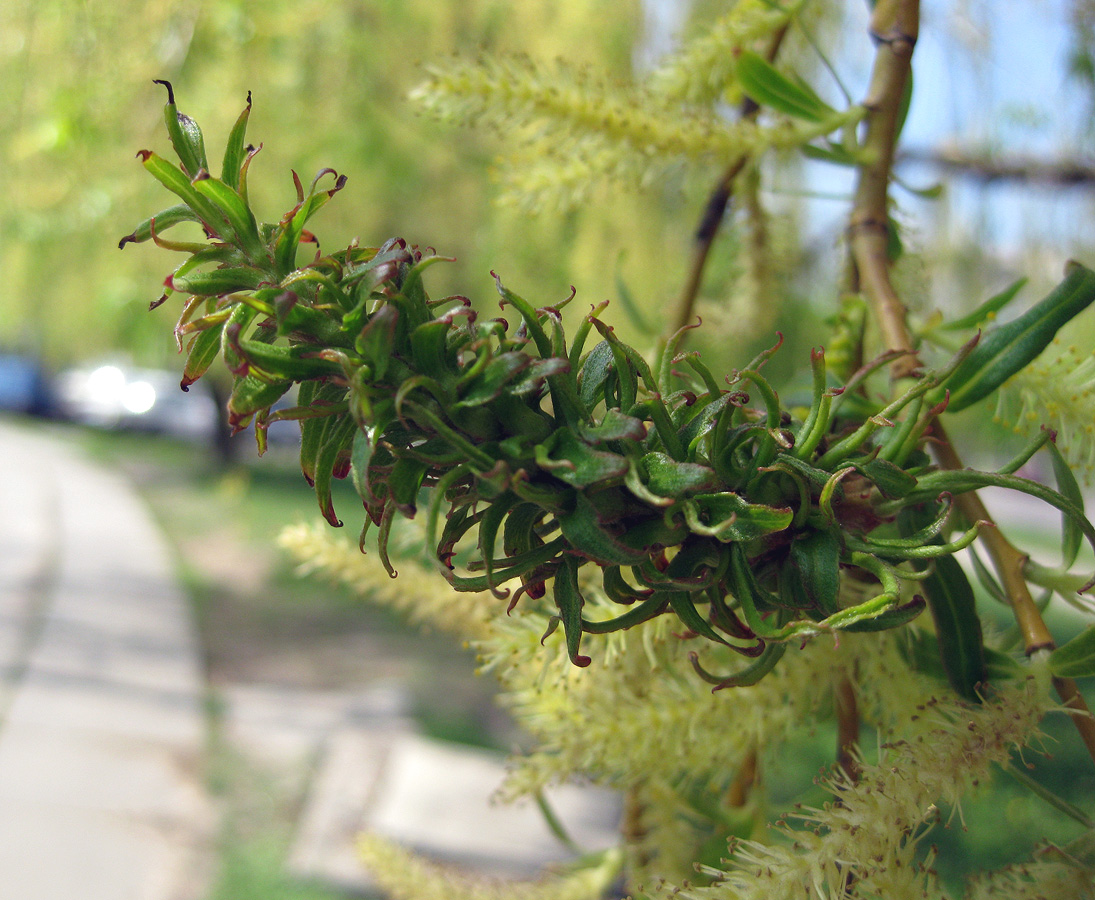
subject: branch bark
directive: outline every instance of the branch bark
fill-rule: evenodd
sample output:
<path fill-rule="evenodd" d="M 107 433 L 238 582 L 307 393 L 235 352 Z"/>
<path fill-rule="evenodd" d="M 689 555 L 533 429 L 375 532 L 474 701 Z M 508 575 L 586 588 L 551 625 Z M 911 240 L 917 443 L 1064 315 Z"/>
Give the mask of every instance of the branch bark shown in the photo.
<path fill-rule="evenodd" d="M 888 198 L 902 103 L 910 73 L 912 55 L 919 32 L 919 3 L 915 0 L 879 0 L 871 17 L 870 32 L 878 46 L 865 106 L 869 111 L 863 149 L 871 162 L 860 167 L 852 214 L 849 225 L 849 236 L 854 266 L 852 289 L 865 293 L 871 303 L 887 349 L 905 351 L 906 355 L 897 360 L 892 371 L 895 378 L 910 376 L 920 367 L 906 322 L 906 309 L 893 287 L 889 275 L 889 227 Z"/>

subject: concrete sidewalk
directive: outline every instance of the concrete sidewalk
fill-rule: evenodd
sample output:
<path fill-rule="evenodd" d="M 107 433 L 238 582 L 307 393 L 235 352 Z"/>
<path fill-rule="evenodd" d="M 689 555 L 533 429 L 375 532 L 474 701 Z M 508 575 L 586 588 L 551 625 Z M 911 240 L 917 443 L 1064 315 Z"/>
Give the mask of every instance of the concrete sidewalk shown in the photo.
<path fill-rule="evenodd" d="M 202 787 L 205 728 L 198 651 L 184 596 L 177 586 L 169 554 L 157 527 L 124 480 L 88 462 L 55 438 L 0 420 L 0 896 L 28 900 L 198 900 L 208 890 L 209 848 L 214 819 Z"/>
<path fill-rule="evenodd" d="M 206 728 L 198 644 L 161 533 L 126 480 L 91 462 L 49 433 L 0 419 L 0 897 L 22 900 L 204 900 L 212 885 L 214 813 L 203 787 Z M 493 806 L 488 800 L 503 778 L 503 759 L 493 753 L 432 742 L 416 735 L 404 687 L 379 680 L 346 692 L 309 691 L 274 685 L 228 685 L 220 689 L 225 735 L 254 764 L 300 777 L 301 815 L 286 868 L 301 880 L 321 881 L 357 895 L 372 895 L 376 888 L 353 850 L 358 831 L 371 829 L 433 857 L 493 875 L 531 876 L 543 865 L 570 857 L 532 806 Z M 619 801 L 608 792 L 562 788 L 548 798 L 567 825 L 590 848 L 614 844 Z"/>

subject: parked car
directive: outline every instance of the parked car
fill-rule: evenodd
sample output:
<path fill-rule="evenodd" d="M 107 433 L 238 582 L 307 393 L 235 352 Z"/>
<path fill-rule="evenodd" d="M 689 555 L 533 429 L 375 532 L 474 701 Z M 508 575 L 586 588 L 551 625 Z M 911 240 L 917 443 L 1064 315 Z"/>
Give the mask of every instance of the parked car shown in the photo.
<path fill-rule="evenodd" d="M 211 439 L 218 412 L 212 394 L 202 382 L 192 385 L 187 393 L 180 390 L 178 371 L 131 367 L 113 362 L 95 366 L 69 369 L 60 374 L 57 381 L 58 408 L 62 415 L 73 421 L 100 428 L 138 430 L 200 440 Z"/>
<path fill-rule="evenodd" d="M 224 422 L 227 413 L 218 403 L 207 382 L 197 381 L 185 392 L 180 389 L 180 373 L 174 370 L 140 368 L 117 362 L 109 362 L 93 366 L 74 368 L 61 372 L 56 381 L 56 406 L 59 414 L 69 420 L 93 427 L 108 429 L 122 429 L 162 434 L 199 441 L 214 440 L 216 429 Z M 299 443 L 299 429 L 294 421 L 275 422 L 268 430 L 269 443 L 277 445 L 293 445 Z M 280 410 L 295 404 L 295 391 L 291 391 L 274 406 Z"/>
<path fill-rule="evenodd" d="M 36 416 L 51 416 L 54 411 L 54 399 L 51 379 L 44 365 L 31 355 L 0 353 L 0 410 Z"/>

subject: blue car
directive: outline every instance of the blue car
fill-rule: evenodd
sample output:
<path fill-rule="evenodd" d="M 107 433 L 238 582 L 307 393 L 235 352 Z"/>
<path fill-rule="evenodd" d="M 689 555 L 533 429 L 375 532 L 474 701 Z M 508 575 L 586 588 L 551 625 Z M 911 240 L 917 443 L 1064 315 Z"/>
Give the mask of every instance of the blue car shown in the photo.
<path fill-rule="evenodd" d="M 26 355 L 0 353 L 0 410 L 38 416 L 51 416 L 54 410 L 53 392 L 50 377 L 40 362 L 34 358 Z"/>

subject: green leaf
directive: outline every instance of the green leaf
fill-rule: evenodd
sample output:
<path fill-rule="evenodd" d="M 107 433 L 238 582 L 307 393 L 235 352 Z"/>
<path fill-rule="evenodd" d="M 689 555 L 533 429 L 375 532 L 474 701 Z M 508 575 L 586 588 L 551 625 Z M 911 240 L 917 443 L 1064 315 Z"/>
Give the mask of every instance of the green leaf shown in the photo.
<path fill-rule="evenodd" d="M 582 632 L 582 618 L 581 613 L 584 602 L 578 583 L 578 571 L 582 561 L 572 556 L 563 556 L 553 582 L 553 593 L 563 626 L 569 656 L 572 663 L 580 667 L 589 666 L 591 657 L 581 655 L 579 651 Z"/>
<path fill-rule="evenodd" d="M 1058 678 L 1081 678 L 1095 675 L 1095 625 L 1088 628 L 1062 646 L 1052 651 L 1049 657 L 1049 666 L 1052 673 Z"/>
<path fill-rule="evenodd" d="M 439 318 L 418 326 L 410 334 L 413 364 L 416 371 L 430 378 L 443 383 L 447 381 L 447 376 L 454 374 L 454 361 L 448 347 L 447 340 L 450 328 L 449 323 Z"/>
<path fill-rule="evenodd" d="M 984 650 L 987 677 L 991 680 L 995 680 L 1007 678 L 1019 678 L 1024 676 L 1025 670 L 1022 664 L 1016 659 L 1007 653 L 985 645 Z"/>
<path fill-rule="evenodd" d="M 593 349 L 586 358 L 581 370 L 580 387 L 580 399 L 587 409 L 593 410 L 599 402 L 604 400 L 604 385 L 614 370 L 614 359 L 612 349 L 607 341 L 601 341 Z"/>
<path fill-rule="evenodd" d="M 991 394 L 1013 375 L 1032 361 L 1046 348 L 1060 328 L 1095 301 L 1095 273 L 1077 264 L 1060 284 L 1044 299 L 1018 318 L 989 332 L 957 369 L 946 384 L 950 392 L 949 412 L 961 411 Z"/>
<path fill-rule="evenodd" d="M 638 600 L 649 597 L 652 592 L 648 589 L 638 589 L 629 584 L 623 577 L 620 566 L 608 566 L 603 569 L 602 576 L 602 587 L 607 597 L 614 602 L 623 605 L 629 605 Z"/>
<path fill-rule="evenodd" d="M 963 568 L 952 556 L 939 556 L 932 564 L 922 584 L 935 626 L 937 641 L 944 670 L 951 685 L 959 695 L 973 702 L 980 702 L 979 689 L 987 680 L 982 628 L 976 608 L 975 595 Z M 902 534 L 921 533 L 935 517 L 931 510 L 908 507 L 899 515 L 898 524 Z M 934 537 L 928 545 L 942 544 L 942 537 Z"/>
<path fill-rule="evenodd" d="M 877 487 L 881 494 L 888 499 L 898 499 L 906 496 L 917 487 L 917 479 L 892 462 L 881 458 L 875 458 L 864 462 L 851 460 L 846 464 L 853 467 Z"/>
<path fill-rule="evenodd" d="M 620 441 L 624 440 L 641 441 L 646 438 L 646 431 L 642 421 L 634 417 L 626 415 L 616 408 L 611 408 L 606 411 L 600 423 L 590 426 L 579 423 L 578 432 L 585 440 L 591 443 L 601 443 L 609 441 Z"/>
<path fill-rule="evenodd" d="M 421 460 L 407 457 L 397 459 L 386 481 L 391 496 L 400 512 L 409 518 L 414 516 L 419 491 L 428 468 L 428 464 Z"/>
<path fill-rule="evenodd" d="M 261 410 L 270 407 L 288 391 L 292 385 L 291 381 L 270 382 L 250 375 L 237 379 L 228 403 L 229 421 L 236 428 L 248 417 Z"/>
<path fill-rule="evenodd" d="M 678 617 L 691 631 L 708 639 L 729 646 L 734 646 L 716 631 L 708 621 L 700 614 L 695 605 L 691 594 L 683 591 L 673 591 L 666 594 L 670 606 Z"/>
<path fill-rule="evenodd" d="M 369 467 L 376 451 L 379 438 L 387 424 L 375 422 L 358 430 L 354 437 L 351 454 L 351 478 L 357 492 L 366 504 L 375 503 L 377 499 L 370 482 Z"/>
<path fill-rule="evenodd" d="M 759 537 L 786 529 L 793 521 L 793 511 L 789 508 L 776 508 L 748 502 L 737 493 L 700 494 L 681 504 L 689 527 L 694 533 L 714 537 L 724 543 L 749 541 Z"/>
<path fill-rule="evenodd" d="M 196 222 L 200 221 L 198 216 L 186 203 L 174 205 L 161 211 L 143 222 L 132 232 L 121 239 L 118 246 L 122 248 L 128 243 L 140 243 L 149 240 L 153 237 L 153 229 L 157 236 L 178 223 L 186 221 Z"/>
<path fill-rule="evenodd" d="M 537 463 L 556 477 L 573 486 L 581 488 L 602 483 L 613 478 L 622 478 L 628 470 L 627 458 L 618 454 L 595 449 L 567 429 L 559 429 L 546 443 L 536 446 L 535 451 Z"/>
<path fill-rule="evenodd" d="M 624 542 L 604 529 L 599 521 L 597 508 L 580 492 L 575 493 L 575 507 L 573 511 L 558 516 L 559 525 L 563 535 L 572 548 L 586 557 L 602 564 L 634 565 L 643 561 L 648 556 L 644 551 L 627 546 Z"/>
<path fill-rule="evenodd" d="M 653 618 L 664 612 L 669 603 L 665 594 L 657 594 L 647 598 L 622 615 L 608 620 L 591 621 L 583 618 L 581 623 L 583 632 L 593 634 L 604 634 L 627 629 Z"/>
<path fill-rule="evenodd" d="M 305 223 L 337 193 L 343 188 L 347 180 L 345 175 L 340 176 L 331 169 L 323 169 L 313 181 L 308 195 L 289 215 L 275 244 L 275 263 L 282 278 L 296 267 L 296 255 L 304 230 Z M 320 178 L 328 174 L 335 175 L 336 181 L 333 188 L 317 192 L 316 188 Z"/>
<path fill-rule="evenodd" d="M 181 382 L 181 386 L 184 391 L 204 374 L 220 354 L 221 344 L 221 327 L 214 326 L 203 330 L 197 334 L 190 344 Z"/>
<path fill-rule="evenodd" d="M 819 123 L 834 116 L 837 112 L 826 103 L 806 84 L 793 81 L 778 71 L 771 63 L 752 51 L 743 51 L 738 58 L 738 77 L 744 92 L 759 104 L 791 116 Z"/>
<path fill-rule="evenodd" d="M 1084 497 L 1073 472 L 1053 440 L 1047 444 L 1059 493 L 1071 502 L 1080 512 L 1084 512 Z M 1070 516 L 1062 514 L 1062 569 L 1068 569 L 1075 562 L 1082 544 L 1083 534 L 1075 521 Z"/>
<path fill-rule="evenodd" d="M 357 426 L 352 416 L 343 415 L 328 417 L 318 454 L 316 455 L 314 489 L 323 517 L 334 527 L 341 527 L 342 523 L 336 516 L 333 504 L 331 485 L 335 470 L 342 457 L 349 455 Z"/>
<path fill-rule="evenodd" d="M 604 336 L 612 357 L 612 369 L 615 375 L 615 384 L 618 394 L 620 408 L 631 412 L 638 395 L 638 372 L 625 350 L 625 346 L 615 337 L 611 328 L 603 326 L 598 319 L 593 324 Z M 613 406 L 613 400 L 606 389 L 605 399 L 606 405 Z"/>
<path fill-rule="evenodd" d="M 531 338 L 541 358 L 547 358 L 553 355 L 551 341 L 544 329 L 541 321 L 541 317 L 528 301 L 511 291 L 503 285 L 499 276 L 494 274 L 496 288 L 502 299 L 503 308 L 508 303 L 518 311 Z"/>
<path fill-rule="evenodd" d="M 223 158 L 222 179 L 227 185 L 235 190 L 240 191 L 240 174 L 247 155 L 246 138 L 246 130 L 252 106 L 252 92 L 248 91 L 246 105 L 234 125 L 229 137 Z"/>
<path fill-rule="evenodd" d="M 461 390 L 461 399 L 453 405 L 453 411 L 482 406 L 496 399 L 508 385 L 530 366 L 532 359 L 526 354 L 512 351 L 499 354 L 490 360 L 482 371 Z"/>
<path fill-rule="evenodd" d="M 960 696 L 973 702 L 980 702 L 979 688 L 985 683 L 987 676 L 984 656 L 982 631 L 973 591 L 963 569 L 953 557 L 943 556 L 935 560 L 934 567 L 922 583 L 935 626 L 936 636 L 943 665 L 949 683 Z"/>
<path fill-rule="evenodd" d="M 371 370 L 373 378 L 378 380 L 384 377 L 393 357 L 396 331 L 399 320 L 399 311 L 394 305 L 384 304 L 370 316 L 355 340 L 355 349 Z"/>
<path fill-rule="evenodd" d="M 500 597 L 507 596 L 492 583 L 494 563 L 495 543 L 502 524 L 508 513 L 521 502 L 517 496 L 511 492 L 506 492 L 490 500 L 490 504 L 484 512 L 478 530 L 479 551 L 492 593 Z"/>
<path fill-rule="evenodd" d="M 921 597 L 914 597 L 910 602 L 891 608 L 871 617 L 857 621 L 843 627 L 844 631 L 863 633 L 875 632 L 897 628 L 909 623 L 921 614 L 926 606 L 926 602 Z"/>
<path fill-rule="evenodd" d="M 543 510 L 535 504 L 530 502 L 525 502 L 512 509 L 506 520 L 503 535 L 503 551 L 506 556 L 513 556 L 519 553 L 528 551 L 541 542 L 535 531 L 536 524 L 545 516 Z"/>
<path fill-rule="evenodd" d="M 232 237 L 229 224 L 216 205 L 210 201 L 195 189 L 189 177 L 178 167 L 151 151 L 143 150 L 138 153 L 145 168 L 165 187 L 181 198 L 194 212 L 210 232 L 228 240 Z"/>
<path fill-rule="evenodd" d="M 1013 300 L 1027 283 L 1028 279 L 1024 277 L 1017 280 L 1003 290 L 982 303 L 972 312 L 966 316 L 940 325 L 938 330 L 966 330 L 978 327 L 991 320 L 1009 303 Z"/>
<path fill-rule="evenodd" d="M 268 259 L 266 248 L 259 234 L 256 219 L 249 206 L 238 191 L 219 179 L 215 178 L 203 171 L 194 178 L 192 185 L 198 193 L 216 205 L 228 222 L 239 246 L 253 262 L 258 263 Z"/>
<path fill-rule="evenodd" d="M 759 638 L 781 640 L 785 639 L 794 631 L 790 627 L 779 627 L 779 619 L 774 615 L 772 624 L 761 616 L 763 611 L 777 609 L 779 605 L 769 593 L 758 584 L 748 558 L 744 549 L 740 543 L 735 543 L 730 546 L 729 580 L 732 592 L 737 601 L 751 631 Z"/>
<path fill-rule="evenodd" d="M 855 167 L 860 165 L 861 160 L 854 154 L 848 151 L 842 144 L 827 142 L 824 146 L 819 146 L 810 144 L 804 145 L 800 149 L 804 156 L 808 158 L 850 167 Z"/>
<path fill-rule="evenodd" d="M 208 272 L 193 272 L 183 275 L 172 275 L 167 281 L 167 286 L 176 291 L 201 296 L 219 296 L 244 291 L 254 291 L 264 282 L 264 274 L 259 270 L 250 266 L 213 269 Z"/>
<path fill-rule="evenodd" d="M 917 490 L 905 498 L 906 504 L 922 500 L 935 500 L 941 492 L 949 492 L 955 495 L 971 490 L 992 486 L 1007 488 L 1029 494 L 1060 510 L 1086 538 L 1091 546 L 1095 548 L 1095 526 L 1087 519 L 1082 508 L 1060 493 L 1040 483 L 1019 476 L 966 470 L 942 470 L 928 473 L 920 477 Z"/>
<path fill-rule="evenodd" d="M 309 379 L 342 374 L 338 363 L 322 358 L 313 345 L 299 345 L 293 346 L 273 345 L 257 340 L 250 340 L 242 337 L 242 329 L 238 324 L 229 323 L 224 330 L 225 346 L 252 370 L 268 381 L 303 381 Z"/>
<path fill-rule="evenodd" d="M 316 474 L 316 461 L 322 444 L 325 431 L 330 425 L 333 415 L 304 418 L 300 420 L 301 437 L 300 460 L 302 473 L 309 484 L 314 486 Z M 317 409 L 344 401 L 346 393 L 346 388 L 333 384 L 314 381 L 305 381 L 299 387 L 297 400 L 299 405 L 313 409 Z"/>
<path fill-rule="evenodd" d="M 640 465 L 646 476 L 645 485 L 653 493 L 662 497 L 681 498 L 688 494 L 705 491 L 709 491 L 718 486 L 718 479 L 714 470 L 707 466 L 694 463 L 678 462 L 666 453 L 652 452 L 644 455 L 640 461 Z"/>
<path fill-rule="evenodd" d="M 797 537 L 791 544 L 790 560 L 797 573 L 806 596 L 825 616 L 831 615 L 839 610 L 838 598 L 840 583 L 839 565 L 840 561 L 840 544 L 836 535 L 828 531 L 812 531 Z"/>
<path fill-rule="evenodd" d="M 203 169 L 208 169 L 204 140 L 201 129 L 193 119 L 178 111 L 171 83 L 165 80 L 154 79 L 154 83 L 164 85 L 168 94 L 168 101 L 164 109 L 165 122 L 171 142 L 184 168 L 191 178 Z"/>
<path fill-rule="evenodd" d="M 775 667 L 787 649 L 787 643 L 769 643 L 754 662 L 739 671 L 727 676 L 720 676 L 707 672 L 699 663 L 698 655 L 694 652 L 690 653 L 690 659 L 694 669 L 703 680 L 715 685 L 714 690 L 736 687 L 742 687 L 756 684 Z"/>

